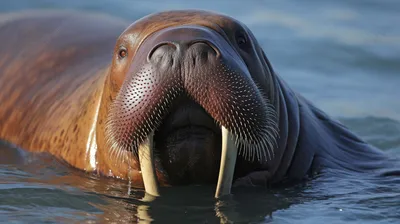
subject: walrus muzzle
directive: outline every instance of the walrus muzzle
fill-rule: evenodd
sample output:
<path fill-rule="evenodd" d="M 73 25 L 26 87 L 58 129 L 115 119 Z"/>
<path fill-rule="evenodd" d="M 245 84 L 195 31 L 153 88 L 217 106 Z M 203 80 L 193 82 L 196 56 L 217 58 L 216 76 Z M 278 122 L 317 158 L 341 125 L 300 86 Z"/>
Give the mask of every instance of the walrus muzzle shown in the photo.
<path fill-rule="evenodd" d="M 202 179 L 205 183 L 212 180 L 206 179 L 214 176 L 207 172 L 215 173 L 218 180 L 216 197 L 229 193 L 233 177 L 237 153 L 247 160 L 269 160 L 273 158 L 278 132 L 276 111 L 258 88 L 238 51 L 223 34 L 206 27 L 195 25 L 184 25 L 165 28 L 155 32 L 142 41 L 134 55 L 123 84 L 116 98 L 110 108 L 106 127 L 107 141 L 113 154 L 118 156 L 121 151 L 127 150 L 132 152 L 140 162 L 146 191 L 151 194 L 158 194 L 154 166 L 153 152 L 172 181 L 176 183 L 190 182 L 194 179 Z M 209 155 L 221 155 L 220 164 L 211 160 Z"/>

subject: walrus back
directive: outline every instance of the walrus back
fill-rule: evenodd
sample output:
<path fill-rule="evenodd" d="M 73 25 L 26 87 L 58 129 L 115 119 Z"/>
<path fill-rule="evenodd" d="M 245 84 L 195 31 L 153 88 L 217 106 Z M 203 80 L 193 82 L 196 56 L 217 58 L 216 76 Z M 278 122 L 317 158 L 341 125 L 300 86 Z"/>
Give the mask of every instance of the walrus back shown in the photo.
<path fill-rule="evenodd" d="M 98 15 L 88 15 L 71 12 L 40 12 L 23 12 L 0 15 L 0 139 L 14 143 L 30 150 L 46 150 L 45 139 L 49 132 L 60 130 L 60 125 L 64 125 L 74 120 L 76 116 L 83 115 L 80 110 L 84 110 L 90 99 L 97 90 L 104 78 L 99 75 L 110 63 L 116 39 L 126 26 L 125 22 Z"/>

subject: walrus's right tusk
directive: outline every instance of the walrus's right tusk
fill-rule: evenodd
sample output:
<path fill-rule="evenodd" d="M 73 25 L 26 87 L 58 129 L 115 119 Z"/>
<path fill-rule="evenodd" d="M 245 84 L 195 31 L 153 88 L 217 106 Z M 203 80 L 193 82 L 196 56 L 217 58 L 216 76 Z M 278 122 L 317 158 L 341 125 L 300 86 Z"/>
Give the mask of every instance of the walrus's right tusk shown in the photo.
<path fill-rule="evenodd" d="M 221 159 L 220 168 L 217 187 L 216 189 L 215 198 L 218 198 L 222 196 L 230 194 L 236 162 L 237 154 L 237 148 L 234 141 L 234 135 L 228 131 L 225 127 L 222 126 L 222 146 Z"/>
<path fill-rule="evenodd" d="M 143 180 L 144 186 L 146 193 L 147 193 L 154 196 L 159 196 L 159 192 L 155 168 L 153 153 L 154 147 L 153 149 L 154 143 L 153 141 L 154 133 L 151 133 L 142 144 L 140 144 L 138 151 L 139 157 L 139 161 Z"/>

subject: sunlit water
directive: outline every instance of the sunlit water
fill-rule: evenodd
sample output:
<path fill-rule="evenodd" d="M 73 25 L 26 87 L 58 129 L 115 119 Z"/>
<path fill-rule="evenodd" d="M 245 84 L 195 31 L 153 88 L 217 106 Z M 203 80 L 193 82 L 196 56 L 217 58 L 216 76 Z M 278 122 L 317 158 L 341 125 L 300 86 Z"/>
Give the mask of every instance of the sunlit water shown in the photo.
<path fill-rule="evenodd" d="M 0 12 L 31 8 L 64 8 L 103 12 L 133 21 L 149 13 L 167 9 L 196 8 L 216 10 L 230 15 L 240 20 L 250 27 L 265 50 L 275 69 L 291 86 L 332 116 L 339 119 L 368 142 L 377 146 L 395 158 L 400 156 L 400 29 L 397 24 L 400 20 L 400 2 L 395 0 L 377 1 L 368 0 L 362 2 L 354 0 L 328 1 L 227 1 L 149 1 L 107 0 L 85 1 L 14 0 L 0 2 Z M 234 189 L 232 197 L 219 201 L 213 200 L 214 186 L 175 187 L 161 190 L 163 197 L 151 203 L 143 202 L 144 191 L 132 189 L 128 196 L 128 184 L 122 181 L 97 177 L 70 169 L 46 156 L 25 155 L 26 162 L 15 161 L 11 152 L 21 153 L 9 146 L 1 145 L 0 152 L 10 156 L 0 166 L 0 222 L 10 223 L 15 222 L 30 223 L 53 222 L 59 223 L 108 222 L 128 223 L 150 218 L 159 223 L 215 223 L 228 221 L 262 223 L 400 223 L 400 178 L 347 174 L 334 170 L 326 170 L 314 179 L 297 185 L 273 189 Z"/>

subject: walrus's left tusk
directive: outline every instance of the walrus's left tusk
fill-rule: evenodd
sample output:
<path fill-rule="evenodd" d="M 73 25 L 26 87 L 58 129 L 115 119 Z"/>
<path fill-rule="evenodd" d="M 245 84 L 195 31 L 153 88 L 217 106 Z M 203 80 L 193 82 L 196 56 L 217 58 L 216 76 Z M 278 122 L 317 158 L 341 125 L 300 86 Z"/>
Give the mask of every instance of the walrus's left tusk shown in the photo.
<path fill-rule="evenodd" d="M 151 133 L 142 144 L 139 145 L 138 153 L 139 155 L 139 161 L 143 180 L 144 186 L 146 193 L 147 193 L 154 196 L 159 196 L 159 192 L 155 168 L 153 153 L 154 147 L 153 149 L 154 144 L 153 139 L 154 135 L 155 134 Z"/>
<path fill-rule="evenodd" d="M 230 194 L 233 178 L 236 163 L 237 153 L 237 148 L 234 141 L 234 135 L 229 132 L 226 128 L 222 126 L 222 146 L 221 159 L 220 168 L 217 187 L 216 189 L 215 198 L 218 198 L 222 196 Z"/>

